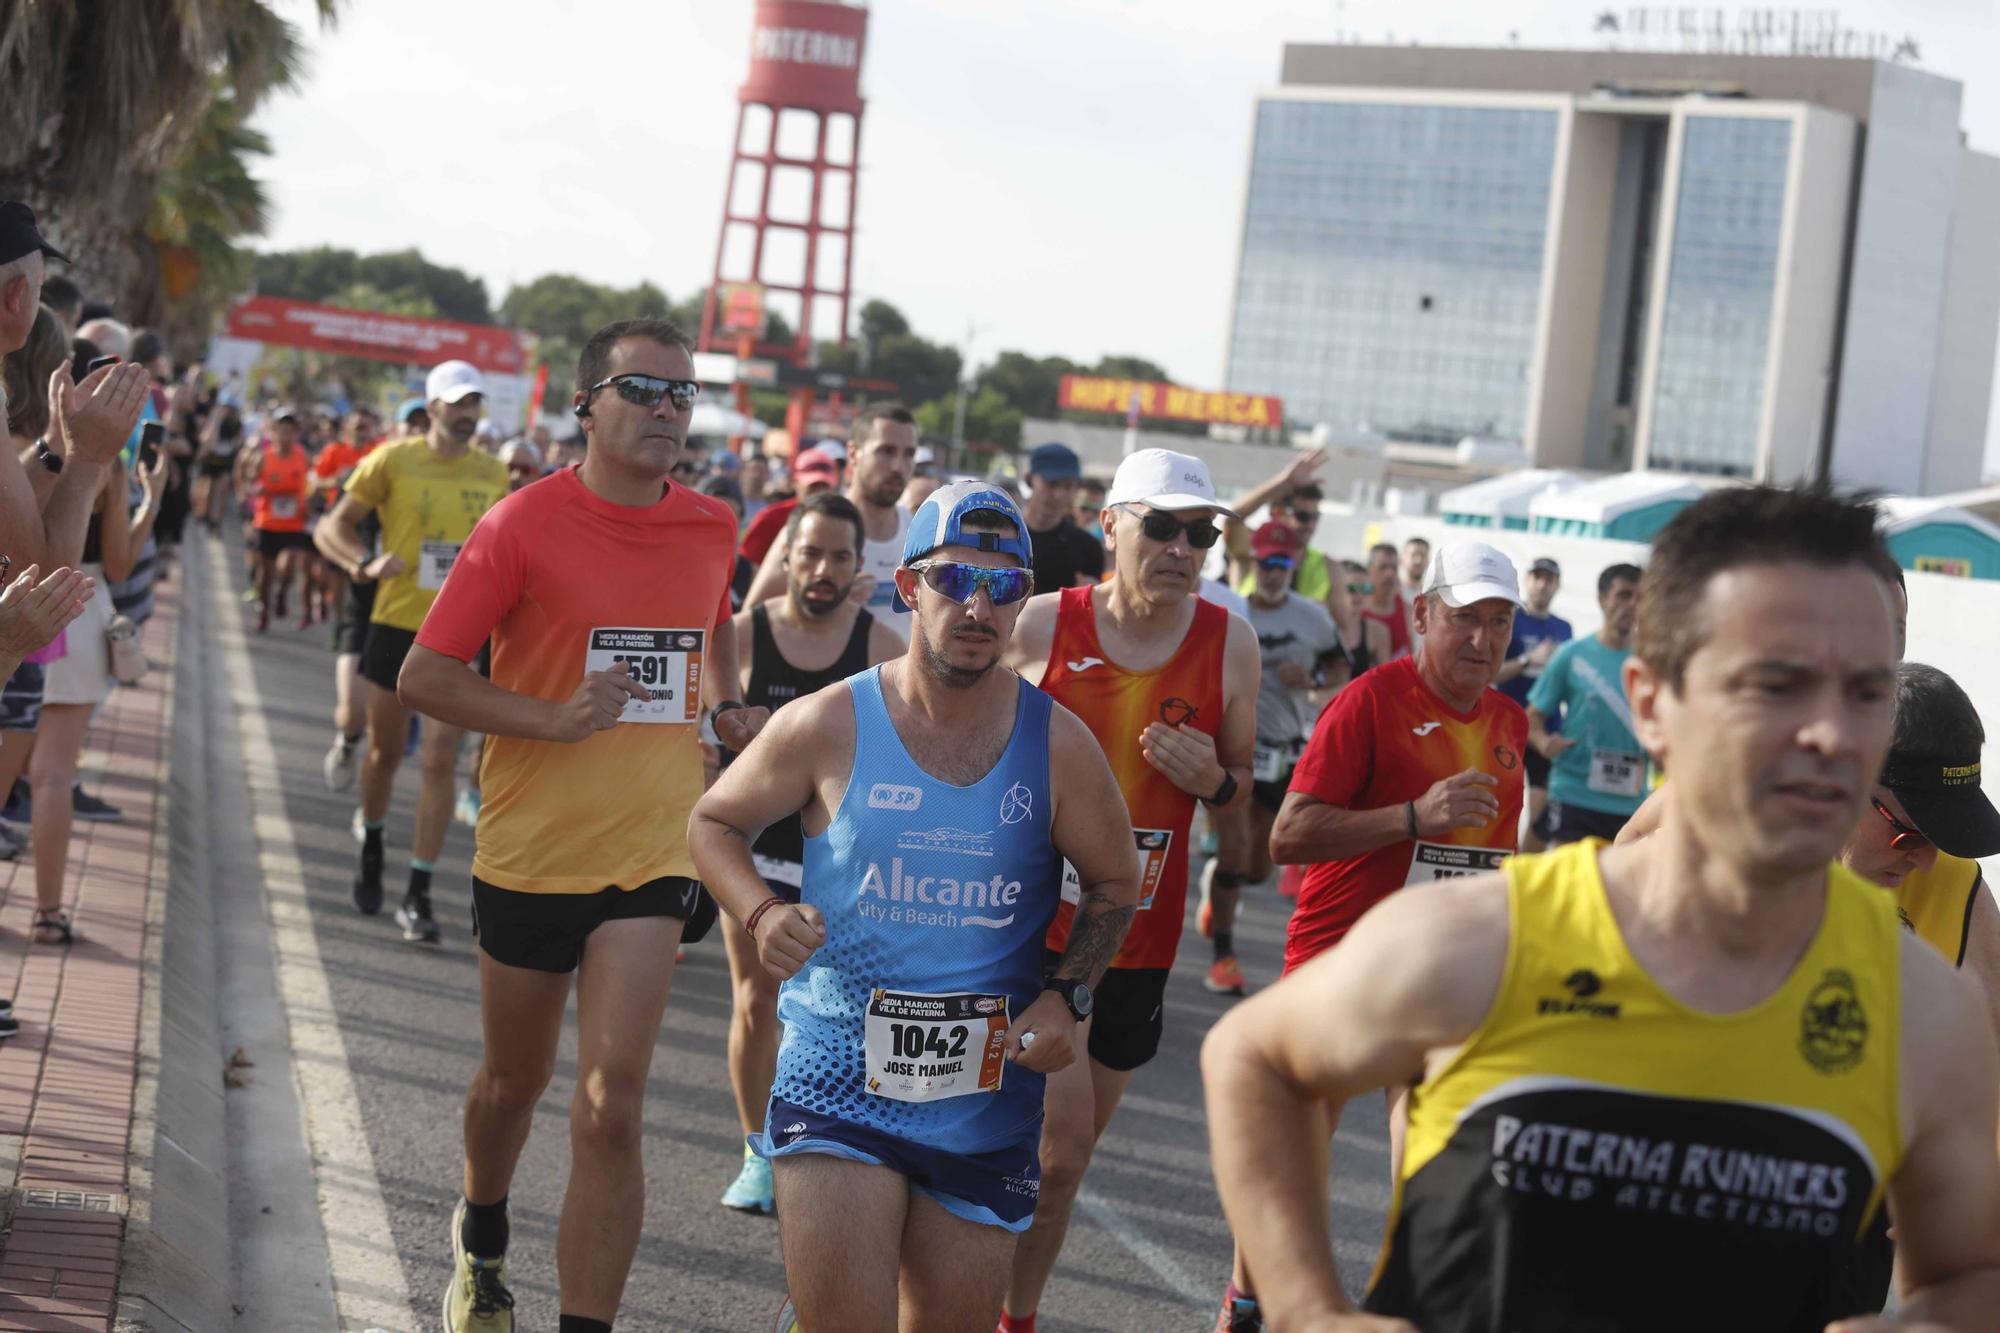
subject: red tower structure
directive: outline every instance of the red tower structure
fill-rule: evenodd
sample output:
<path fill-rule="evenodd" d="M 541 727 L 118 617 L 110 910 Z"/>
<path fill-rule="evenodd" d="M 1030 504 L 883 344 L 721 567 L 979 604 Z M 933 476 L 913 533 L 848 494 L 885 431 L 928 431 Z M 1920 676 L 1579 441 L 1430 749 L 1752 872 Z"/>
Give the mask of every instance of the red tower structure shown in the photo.
<path fill-rule="evenodd" d="M 849 317 L 862 103 L 859 81 L 867 20 L 867 8 L 824 0 L 757 0 L 748 77 L 739 92 L 739 113 L 714 270 L 700 329 L 700 349 L 810 364 L 817 301 L 838 302 L 838 341 L 846 342 Z M 788 345 L 761 341 L 766 292 L 794 294 L 798 300 L 794 338 Z M 773 186 L 783 172 L 809 172 L 808 204 L 802 217 L 773 215 Z M 788 115 L 811 117 L 813 150 L 810 157 L 780 152 L 780 131 Z M 768 243 L 778 232 L 803 234 L 803 264 L 795 271 L 774 271 Z M 821 282 L 822 245 L 836 240 L 841 248 L 837 279 Z M 843 116 L 852 122 L 843 161 L 829 156 L 831 133 Z M 744 143 L 754 107 L 768 111 L 768 130 L 759 146 Z M 739 210 L 739 182 L 754 185 L 755 212 Z M 731 255 L 732 232 L 740 237 L 736 255 Z"/>

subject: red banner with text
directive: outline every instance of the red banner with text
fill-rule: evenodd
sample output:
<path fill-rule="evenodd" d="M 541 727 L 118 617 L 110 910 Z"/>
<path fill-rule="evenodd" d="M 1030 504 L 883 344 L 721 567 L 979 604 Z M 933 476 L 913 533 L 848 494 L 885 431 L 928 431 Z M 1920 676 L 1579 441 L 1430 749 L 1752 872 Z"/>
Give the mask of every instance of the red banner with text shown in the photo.
<path fill-rule="evenodd" d="M 526 356 L 516 332 L 495 327 L 339 308 L 261 295 L 241 301 L 228 312 L 224 332 L 228 337 L 310 349 L 340 355 L 425 366 L 452 359 L 465 360 L 484 371 L 511 374 L 524 373 Z"/>

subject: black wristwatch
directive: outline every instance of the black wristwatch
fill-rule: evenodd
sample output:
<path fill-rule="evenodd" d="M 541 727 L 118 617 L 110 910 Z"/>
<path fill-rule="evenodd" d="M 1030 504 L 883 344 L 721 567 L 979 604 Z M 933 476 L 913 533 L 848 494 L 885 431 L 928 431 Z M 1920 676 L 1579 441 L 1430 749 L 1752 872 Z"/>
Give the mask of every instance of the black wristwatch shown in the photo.
<path fill-rule="evenodd" d="M 1205 799 L 1207 804 L 1218 807 L 1226 804 L 1234 796 L 1239 786 L 1232 772 L 1225 770 L 1225 778 L 1215 794 Z"/>
<path fill-rule="evenodd" d="M 49 450 L 45 440 L 38 440 L 36 444 L 36 458 L 50 473 L 59 475 L 62 471 L 64 463 L 63 457 Z"/>
<path fill-rule="evenodd" d="M 1044 990 L 1052 990 L 1061 995 L 1073 1016 L 1079 1023 L 1091 1017 L 1094 1007 L 1094 996 L 1087 983 L 1079 979 L 1049 978 L 1044 983 Z"/>

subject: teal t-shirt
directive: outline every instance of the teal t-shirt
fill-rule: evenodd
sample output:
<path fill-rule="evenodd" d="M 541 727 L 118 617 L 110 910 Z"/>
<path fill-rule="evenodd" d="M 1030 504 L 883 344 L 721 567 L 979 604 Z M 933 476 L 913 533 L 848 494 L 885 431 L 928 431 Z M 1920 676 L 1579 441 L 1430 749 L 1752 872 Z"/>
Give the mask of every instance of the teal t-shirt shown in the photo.
<path fill-rule="evenodd" d="M 1603 813 L 1629 815 L 1636 811 L 1646 796 L 1647 755 L 1634 735 L 1630 710 L 1622 682 L 1622 668 L 1631 651 L 1609 648 L 1595 634 L 1565 643 L 1556 652 L 1528 695 L 1527 705 L 1549 718 L 1562 716 L 1561 734 L 1577 741 L 1551 764 L 1550 799 Z"/>

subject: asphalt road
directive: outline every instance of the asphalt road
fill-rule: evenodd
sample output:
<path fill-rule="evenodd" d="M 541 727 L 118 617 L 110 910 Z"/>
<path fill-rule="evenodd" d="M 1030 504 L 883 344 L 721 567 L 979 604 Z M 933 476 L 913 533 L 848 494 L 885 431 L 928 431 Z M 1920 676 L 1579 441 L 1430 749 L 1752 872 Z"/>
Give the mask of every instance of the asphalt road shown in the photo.
<path fill-rule="evenodd" d="M 476 969 L 469 920 L 470 828 L 453 826 L 433 897 L 446 934 L 441 950 L 404 944 L 389 915 L 364 919 L 350 906 L 349 887 L 357 849 L 348 829 L 355 797 L 326 791 L 320 764 L 331 737 L 332 665 L 326 626 L 303 632 L 285 626 L 249 640 L 250 663 L 278 759 L 278 789 L 303 871 L 310 919 L 411 1309 L 406 1329 L 433 1328 L 449 1267 L 448 1219 L 457 1195 L 462 1097 L 480 1056 Z M 1230 1246 L 1210 1175 L 1196 1054 L 1203 1035 L 1229 1002 L 1200 987 L 1210 947 L 1195 932 L 1191 900 L 1180 965 L 1167 988 L 1167 1039 L 1157 1059 L 1140 1072 L 1099 1151 L 1039 1324 L 1050 1331 L 1207 1329 L 1228 1270 Z M 727 963 L 718 937 L 689 948 L 659 1038 L 645 1118 L 646 1229 L 626 1292 L 619 1329 L 766 1330 L 785 1287 L 774 1221 L 725 1211 L 715 1200 L 735 1173 L 742 1151 L 722 1054 L 730 1005 Z M 509 1277 L 521 1329 L 553 1329 L 557 1312 L 553 1246 L 567 1161 L 567 1109 L 575 1075 L 573 1023 L 513 1187 Z M 1388 1195 L 1386 1126 L 1380 1099 L 1351 1107 L 1334 1155 L 1336 1249 L 1350 1290 L 1364 1281 L 1378 1244 Z M 1265 889 L 1249 900 L 1237 933 L 1240 957 L 1253 988 L 1278 975 L 1285 903 Z M 412 762 L 401 775 L 388 828 L 390 906 L 405 876 L 417 779 Z M 213 637 L 220 617 L 250 617 L 246 605 L 209 596 L 190 607 Z M 244 1284 L 279 1281 L 263 1263 L 238 1267 Z M 248 1308 L 275 1306 L 275 1293 L 242 1290 Z M 283 1189 L 283 1180 L 249 1180 L 241 1190 Z M 236 1217 L 259 1215 L 255 1198 L 237 1200 Z M 215 744 L 234 744 L 238 728 L 221 724 Z"/>

